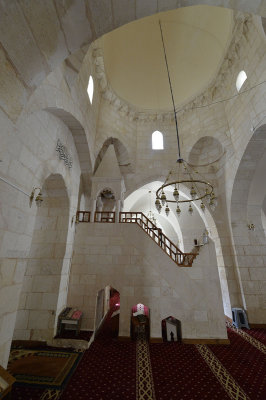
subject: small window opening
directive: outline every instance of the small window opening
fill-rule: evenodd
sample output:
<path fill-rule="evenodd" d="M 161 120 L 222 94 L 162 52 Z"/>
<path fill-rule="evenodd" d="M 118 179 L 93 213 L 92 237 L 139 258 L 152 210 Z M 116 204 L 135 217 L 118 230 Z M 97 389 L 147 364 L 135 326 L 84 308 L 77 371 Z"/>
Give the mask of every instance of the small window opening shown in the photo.
<path fill-rule="evenodd" d="M 94 85 L 92 76 L 90 76 L 87 90 L 88 95 L 89 97 L 91 105 L 92 103 L 94 89 Z"/>
<path fill-rule="evenodd" d="M 236 82 L 236 87 L 238 92 L 239 92 L 247 78 L 246 72 L 243 70 L 241 71 L 240 71 L 237 77 Z"/>
<path fill-rule="evenodd" d="M 152 135 L 152 149 L 155 150 L 162 150 L 164 149 L 163 138 L 163 134 L 160 132 L 158 131 L 154 131 Z"/>

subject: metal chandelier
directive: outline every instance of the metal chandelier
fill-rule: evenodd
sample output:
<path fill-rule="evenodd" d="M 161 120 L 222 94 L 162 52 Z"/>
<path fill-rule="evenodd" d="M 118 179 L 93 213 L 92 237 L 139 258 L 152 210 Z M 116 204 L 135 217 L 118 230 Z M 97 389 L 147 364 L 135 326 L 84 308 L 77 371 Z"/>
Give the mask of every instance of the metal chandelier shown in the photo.
<path fill-rule="evenodd" d="M 200 201 L 200 207 L 203 212 L 205 212 L 206 207 L 205 203 L 209 205 L 211 210 L 213 211 L 217 205 L 217 199 L 214 193 L 213 185 L 204 178 L 199 172 L 195 170 L 191 164 L 184 160 L 181 156 L 179 136 L 177 120 L 177 114 L 174 99 L 172 85 L 169 71 L 163 34 L 160 19 L 159 21 L 160 30 L 164 54 L 166 67 L 173 106 L 176 130 L 178 150 L 178 158 L 176 162 L 177 163 L 172 170 L 170 170 L 163 184 L 156 192 L 156 198 L 155 205 L 158 212 L 160 213 L 162 208 L 165 207 L 165 212 L 168 217 L 170 212 L 169 203 L 176 203 L 176 212 L 179 217 L 181 213 L 181 210 L 179 204 L 184 203 L 189 203 L 188 211 L 191 216 L 193 212 L 192 202 Z M 186 198 L 183 200 L 180 199 L 179 189 L 181 184 L 184 184 L 190 188 L 190 197 Z M 169 189 L 174 188 L 172 194 L 168 194 L 165 189 Z"/>

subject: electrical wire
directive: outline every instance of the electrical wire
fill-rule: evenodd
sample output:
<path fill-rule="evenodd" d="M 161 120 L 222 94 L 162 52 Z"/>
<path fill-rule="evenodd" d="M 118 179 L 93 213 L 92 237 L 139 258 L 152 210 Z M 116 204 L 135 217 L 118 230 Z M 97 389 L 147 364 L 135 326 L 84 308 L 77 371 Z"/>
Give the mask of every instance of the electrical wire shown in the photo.
<path fill-rule="evenodd" d="M 161 22 L 159 19 L 159 24 L 160 28 L 161 38 L 163 46 L 165 61 L 167 70 L 168 78 L 170 89 L 173 106 L 175 120 L 176 130 L 177 136 L 178 150 L 179 159 L 181 159 L 180 147 L 179 136 L 177 120 L 177 118 L 176 113 L 177 115 L 175 104 L 172 86 L 170 76 L 166 52 L 163 35 L 161 24 Z"/>
<path fill-rule="evenodd" d="M 0 177 L 0 180 L 4 182 L 10 186 L 14 188 L 22 193 L 28 197 L 30 197 L 30 195 L 29 194 L 25 192 L 21 189 L 15 185 L 4 179 L 5 178 Z"/>
<path fill-rule="evenodd" d="M 255 88 L 265 83 L 266 81 L 265 79 L 264 81 L 260 82 L 259 83 L 232 96 L 227 98 L 218 100 L 211 103 L 206 104 L 192 107 L 187 109 L 185 108 L 180 109 L 176 110 L 176 113 L 179 113 L 183 111 L 189 111 L 191 110 L 203 108 L 212 106 L 212 105 L 228 101 L 233 99 L 245 93 L 250 91 Z"/>

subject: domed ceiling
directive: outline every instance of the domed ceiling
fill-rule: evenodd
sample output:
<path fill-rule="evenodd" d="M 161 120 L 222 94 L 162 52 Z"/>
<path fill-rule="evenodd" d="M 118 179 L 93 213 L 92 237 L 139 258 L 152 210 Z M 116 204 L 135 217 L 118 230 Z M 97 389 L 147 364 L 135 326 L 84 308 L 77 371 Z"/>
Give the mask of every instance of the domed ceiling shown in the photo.
<path fill-rule="evenodd" d="M 118 96 L 140 109 L 168 111 L 172 109 L 172 105 L 168 79 L 160 33 L 159 18 L 161 22 L 175 101 L 177 107 L 187 102 L 199 94 L 210 84 L 217 74 L 231 38 L 233 22 L 233 11 L 228 9 L 206 6 L 193 6 L 154 15 L 126 25 L 104 36 L 102 42 L 106 75 L 112 88 Z"/>

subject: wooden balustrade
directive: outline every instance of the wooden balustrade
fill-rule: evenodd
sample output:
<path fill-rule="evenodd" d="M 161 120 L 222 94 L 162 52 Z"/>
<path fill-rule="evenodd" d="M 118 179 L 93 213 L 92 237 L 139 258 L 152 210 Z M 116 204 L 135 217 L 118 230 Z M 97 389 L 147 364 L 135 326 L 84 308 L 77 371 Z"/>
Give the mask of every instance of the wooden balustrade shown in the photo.
<path fill-rule="evenodd" d="M 76 221 L 77 223 L 82 222 L 90 222 L 90 217 L 91 213 L 88 211 L 77 211 L 76 216 Z"/>
<path fill-rule="evenodd" d="M 150 220 L 141 212 L 119 212 L 119 223 L 135 223 L 139 225 L 162 249 L 178 266 L 187 267 L 191 267 L 194 260 L 198 253 L 184 253 L 164 234 L 160 228 L 157 228 L 155 224 Z M 105 211 L 96 211 L 94 215 L 94 222 L 99 223 L 115 223 L 115 212 Z M 90 212 L 86 211 L 77 211 L 76 222 L 90 222 Z"/>
<path fill-rule="evenodd" d="M 114 223 L 115 221 L 115 212 L 105 211 L 96 211 L 94 215 L 94 222 L 101 223 Z"/>
<path fill-rule="evenodd" d="M 119 223 L 137 223 L 163 250 L 177 265 L 182 266 L 191 267 L 194 260 L 198 253 L 184 253 L 164 234 L 160 228 L 157 228 L 155 224 L 150 220 L 141 212 L 120 212 L 119 219 Z"/>

